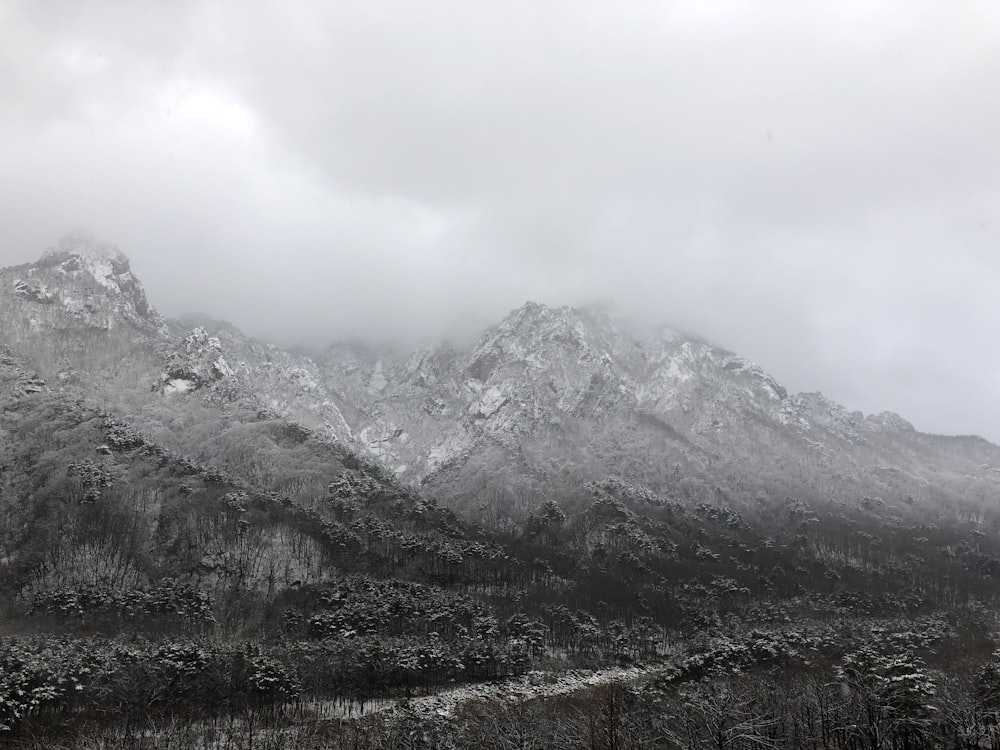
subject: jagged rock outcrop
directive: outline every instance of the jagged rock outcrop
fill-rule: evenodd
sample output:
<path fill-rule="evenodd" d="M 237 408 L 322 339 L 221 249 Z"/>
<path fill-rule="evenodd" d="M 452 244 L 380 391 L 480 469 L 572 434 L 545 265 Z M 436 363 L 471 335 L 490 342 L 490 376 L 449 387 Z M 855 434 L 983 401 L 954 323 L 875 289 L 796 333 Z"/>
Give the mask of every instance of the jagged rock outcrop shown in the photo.
<path fill-rule="evenodd" d="M 166 367 L 161 377 L 160 387 L 163 393 L 182 393 L 200 388 L 223 379 L 232 377 L 234 373 L 226 361 L 222 353 L 222 345 L 217 337 L 209 335 L 205 328 L 197 327 L 183 339 L 180 346 L 167 357 Z"/>
<path fill-rule="evenodd" d="M 4 345 L 0 342 L 0 396 L 19 397 L 44 392 L 47 388 L 45 381 L 32 371 L 23 358 Z"/>
<path fill-rule="evenodd" d="M 276 346 L 252 339 L 230 324 L 200 317 L 198 323 L 165 358 L 164 369 L 157 386 L 164 394 L 197 391 L 208 386 L 225 400 L 235 399 L 268 413 L 302 422 L 339 441 L 353 443 L 355 436 L 334 399 L 322 381 L 316 364 L 307 357 L 285 351 Z"/>
<path fill-rule="evenodd" d="M 114 382 L 128 370 L 151 370 L 146 383 L 154 381 L 152 391 L 164 395 L 199 392 L 221 401 L 235 401 L 275 416 L 285 416 L 317 426 L 329 436 L 349 442 L 354 436 L 311 360 L 246 337 L 234 327 L 210 321 L 191 327 L 166 322 L 148 301 L 142 283 L 132 271 L 129 259 L 116 247 L 80 235 L 65 238 L 44 253 L 40 261 L 0 270 L 0 318 L 4 323 L 5 341 L 17 350 L 48 363 L 50 380 L 62 388 L 81 390 L 99 383 L 106 388 L 120 387 Z M 205 324 L 221 328 L 210 333 Z M 123 355 L 130 363 L 123 368 Z"/>
<path fill-rule="evenodd" d="M 97 243 L 83 236 L 66 237 L 44 253 L 39 261 L 14 268 L 0 270 L 0 313 L 8 323 L 20 322 L 23 328 L 36 335 L 47 330 L 86 330 L 107 331 L 126 326 L 148 335 L 162 335 L 167 331 L 163 319 L 147 300 L 142 283 L 132 272 L 128 258 L 116 246 Z"/>
<path fill-rule="evenodd" d="M 559 489 L 619 475 L 637 481 L 658 496 L 710 500 L 719 492 L 751 498 L 759 492 L 855 497 L 867 487 L 885 495 L 934 499 L 943 485 L 945 495 L 960 496 L 963 472 L 983 473 L 968 457 L 988 455 L 987 465 L 1000 467 L 1000 450 L 988 443 L 921 435 L 904 419 L 889 413 L 865 417 L 815 393 L 791 394 L 757 364 L 724 349 L 674 330 L 642 328 L 607 312 L 529 303 L 514 311 L 464 353 L 449 346 L 405 356 L 358 346 L 334 346 L 316 357 L 326 388 L 352 404 L 352 428 L 366 449 L 402 477 L 461 503 L 484 493 L 509 492 L 536 501 Z"/>
<path fill-rule="evenodd" d="M 29 301 L 37 302 L 43 304 L 51 304 L 56 302 L 56 296 L 52 293 L 43 285 L 38 285 L 19 279 L 15 279 L 13 288 L 15 295 Z"/>

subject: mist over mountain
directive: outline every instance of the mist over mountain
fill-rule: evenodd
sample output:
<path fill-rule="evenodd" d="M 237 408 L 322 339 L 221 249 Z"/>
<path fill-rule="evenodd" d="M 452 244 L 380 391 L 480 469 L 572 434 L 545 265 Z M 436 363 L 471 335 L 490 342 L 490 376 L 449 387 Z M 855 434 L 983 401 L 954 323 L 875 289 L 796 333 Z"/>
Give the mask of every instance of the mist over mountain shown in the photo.
<path fill-rule="evenodd" d="M 148 3 L 0 1 L 0 744 L 5 748 L 360 750 L 899 750 L 1000 748 L 1000 349 L 992 345 L 999 318 L 1000 3 L 891 0 L 840 3 L 554 0 L 537 3 L 371 0 L 361 3 L 200 0 Z"/>
<path fill-rule="evenodd" d="M 842 500 L 865 491 L 930 502 L 945 487 L 961 496 L 956 477 L 979 468 L 956 463 L 968 452 L 992 465 L 996 456 L 984 439 L 924 436 L 897 414 L 853 412 L 817 393 L 792 393 L 755 363 L 688 333 L 635 322 L 609 306 L 554 308 L 530 301 L 472 340 L 410 350 L 398 344 L 377 346 L 359 342 L 286 350 L 245 336 L 237 327 L 201 315 L 166 323 L 148 300 L 124 253 L 78 236 L 65 239 L 36 262 L 3 271 L 8 293 L 4 308 L 11 340 L 29 341 L 57 331 L 68 349 L 77 330 L 90 336 L 107 330 L 125 346 L 130 338 L 149 347 L 149 366 L 162 368 L 149 387 L 168 395 L 231 387 L 262 406 L 323 431 L 380 461 L 402 480 L 455 499 L 474 489 L 520 494 L 523 507 L 553 491 L 613 474 L 614 468 L 631 464 L 654 492 L 667 492 L 672 479 L 682 475 L 709 495 L 721 491 L 750 499 L 755 491 L 780 485 L 791 494 L 824 492 Z M 927 491 L 928 476 L 935 476 L 934 491 Z"/>
<path fill-rule="evenodd" d="M 545 747 L 611 746 L 625 736 L 637 747 L 666 736 L 678 747 L 714 742 L 718 691 L 737 696 L 754 745 L 799 747 L 825 732 L 849 749 L 859 711 L 871 710 L 870 732 L 908 742 L 996 734 L 989 723 L 997 673 L 995 633 L 1000 573 L 1000 448 L 980 437 L 925 435 L 898 413 L 851 411 L 816 392 L 794 393 L 757 363 L 692 334 L 638 322 L 609 305 L 578 307 L 524 303 L 471 339 L 414 349 L 357 342 L 285 349 L 205 315 L 166 320 L 120 249 L 79 235 L 62 240 L 35 261 L 0 269 L 0 599 L 6 627 L 0 641 L 0 732 L 21 748 L 82 732 L 102 743 L 148 724 L 167 741 L 191 748 L 224 722 L 248 742 L 268 731 L 278 747 L 388 747 L 417 728 L 463 746 L 532 733 L 553 733 Z M 512 700 L 519 714 L 500 720 Z"/>
<path fill-rule="evenodd" d="M 457 8 L 445 1 L 405 9 L 392 0 L 374 0 L 363 7 L 298 0 L 293 14 L 250 0 L 253 9 L 199 0 L 134 11 L 107 0 L 94 0 L 85 8 L 62 2 L 11 4 L 1 27 L 0 190 L 8 217 L 0 231 L 0 266 L 36 257 L 56 233 L 80 223 L 121 244 L 166 318 L 197 310 L 234 323 L 251 336 L 283 344 L 351 338 L 429 345 L 446 336 L 464 343 L 530 298 L 555 308 L 610 298 L 633 317 L 694 332 L 760 363 L 792 391 L 818 390 L 852 409 L 897 411 L 925 432 L 981 434 L 1000 442 L 998 361 L 987 342 L 1000 312 L 995 186 L 1000 180 L 1000 108 L 993 93 L 1000 43 L 1000 11 L 989 2 L 944 8 L 925 2 L 779 7 L 753 0 L 719 13 L 697 2 L 619 7 L 597 2 Z"/>

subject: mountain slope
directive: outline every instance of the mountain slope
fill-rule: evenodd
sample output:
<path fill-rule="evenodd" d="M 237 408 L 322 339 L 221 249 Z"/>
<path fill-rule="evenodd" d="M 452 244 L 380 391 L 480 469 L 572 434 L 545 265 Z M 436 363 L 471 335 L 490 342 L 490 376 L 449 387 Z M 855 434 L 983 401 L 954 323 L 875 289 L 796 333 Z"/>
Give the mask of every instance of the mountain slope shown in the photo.
<path fill-rule="evenodd" d="M 328 423 L 315 430 L 287 419 L 298 407 L 295 397 L 317 390 L 295 357 L 232 332 L 222 342 L 201 327 L 175 335 L 146 301 L 123 256 L 108 248 L 62 243 L 59 254 L 49 253 L 39 263 L 0 271 L 0 280 L 11 282 L 0 293 L 6 342 L 0 344 L 0 588 L 14 599 L 14 611 L 54 607 L 53 614 L 84 614 L 96 606 L 101 612 L 145 595 L 159 581 L 173 581 L 219 602 L 218 616 L 246 618 L 248 609 L 293 586 L 309 586 L 350 571 L 389 574 L 402 569 L 411 579 L 439 575 L 461 578 L 461 568 L 484 556 L 505 565 L 503 550 L 466 528 L 452 513 L 397 483 L 380 467 L 336 439 Z M 115 260 L 114 277 L 131 283 L 100 283 L 109 257 Z M 89 295 L 86 316 L 69 302 L 82 289 Z M 23 279 L 28 278 L 44 299 L 25 298 Z M 309 416 L 329 415 L 306 398 L 302 410 Z"/>
<path fill-rule="evenodd" d="M 401 354 L 360 344 L 334 345 L 310 356 L 253 340 L 230 325 L 203 319 L 165 322 L 148 300 L 126 257 L 115 248 L 72 237 L 60 242 L 36 263 L 0 270 L 0 309 L 7 346 L 31 357 L 31 365 L 59 390 L 114 405 L 155 438 L 171 442 L 173 413 L 189 411 L 191 399 L 297 421 L 336 441 L 366 452 L 406 482 L 461 508 L 479 510 L 489 504 L 500 514 L 521 518 L 551 496 L 577 496 L 585 483 L 618 476 L 667 499 L 752 505 L 761 494 L 851 503 L 867 495 L 922 509 L 983 502 L 1000 492 L 1000 449 L 979 438 L 923 435 L 897 415 L 853 413 L 815 393 L 790 394 L 759 366 L 731 352 L 669 329 L 640 327 L 604 311 L 525 304 L 464 351 L 450 346 Z"/>
<path fill-rule="evenodd" d="M 530 303 L 511 314 L 467 351 L 424 351 L 395 360 L 333 346 L 317 359 L 329 390 L 346 394 L 357 406 L 353 428 L 366 448 L 402 476 L 456 502 L 472 492 L 500 492 L 538 504 L 546 495 L 610 475 L 638 481 L 667 498 L 712 500 L 718 493 L 748 503 L 760 492 L 802 495 L 844 501 L 874 494 L 923 505 L 967 499 L 977 501 L 999 490 L 1000 450 L 982 439 L 923 435 L 892 413 L 868 416 L 847 410 L 816 393 L 792 395 L 757 365 L 729 351 L 667 329 L 647 331 L 600 311 L 550 308 Z"/>
<path fill-rule="evenodd" d="M 289 416 L 314 424 L 338 440 L 349 440 L 352 432 L 328 394 L 320 387 L 314 365 L 309 360 L 253 340 L 227 325 L 216 335 L 209 335 L 203 326 L 187 326 L 177 321 L 165 321 L 147 299 L 140 280 L 132 273 L 127 257 L 113 246 L 95 243 L 86 238 L 68 237 L 46 252 L 38 262 L 0 270 L 0 317 L 4 322 L 4 343 L 29 356 L 32 366 L 65 391 L 95 397 L 103 403 L 117 404 L 133 415 L 161 405 L 165 399 L 182 391 L 263 410 L 275 416 Z"/>
<path fill-rule="evenodd" d="M 466 349 L 447 346 L 406 354 L 360 344 L 336 345 L 310 356 L 253 340 L 229 324 L 203 319 L 162 321 L 118 250 L 71 239 L 33 263 L 0 272 L 0 642 L 0 733 L 22 731 L 28 747 L 66 745 L 81 724 L 109 734 L 123 724 L 154 737 L 174 717 L 226 717 L 228 732 L 245 716 L 278 718 L 284 703 L 337 702 L 342 707 L 544 668 L 665 661 L 663 691 L 672 700 L 762 674 L 809 679 L 823 705 L 844 705 L 846 671 L 868 663 L 872 685 L 891 667 L 907 679 L 927 677 L 919 658 L 936 658 L 943 684 L 958 684 L 977 663 L 991 675 L 1000 574 L 999 448 L 981 439 L 923 435 L 895 414 L 864 417 L 815 394 L 790 395 L 758 365 L 676 330 L 641 328 L 604 311 L 524 305 Z M 411 711 L 401 707 L 396 738 L 372 746 L 392 746 L 421 735 Z M 625 694 L 579 716 L 622 715 Z M 862 705 L 861 701 L 841 717 L 847 739 Z M 209 742 L 207 734 L 188 736 L 179 746 Z"/>

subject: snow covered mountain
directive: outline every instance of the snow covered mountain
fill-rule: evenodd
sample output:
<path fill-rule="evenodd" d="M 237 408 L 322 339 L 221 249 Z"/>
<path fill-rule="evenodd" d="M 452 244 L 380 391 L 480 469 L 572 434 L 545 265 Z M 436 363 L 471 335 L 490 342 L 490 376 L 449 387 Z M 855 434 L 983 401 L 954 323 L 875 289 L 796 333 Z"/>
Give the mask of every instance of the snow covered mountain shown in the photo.
<path fill-rule="evenodd" d="M 603 309 L 551 308 L 531 302 L 514 311 L 466 350 L 450 346 L 405 353 L 359 344 L 337 344 L 317 353 L 292 352 L 249 338 L 233 326 L 203 318 L 166 322 L 149 302 L 126 257 L 115 248 L 77 238 L 64 240 L 35 263 L 0 270 L 0 309 L 6 346 L 25 357 L 51 386 L 122 404 L 122 409 L 153 415 L 160 425 L 189 398 L 208 399 L 294 420 L 373 456 L 400 478 L 460 507 L 493 505 L 502 514 L 525 513 L 550 498 L 578 496 L 589 483 L 620 479 L 659 500 L 753 502 L 762 495 L 808 497 L 848 503 L 873 496 L 900 508 L 950 506 L 961 501 L 979 503 L 1000 495 L 1000 448 L 978 438 L 924 435 L 898 415 L 854 413 L 816 393 L 791 394 L 757 364 L 697 338 L 670 329 L 641 327 Z"/>
<path fill-rule="evenodd" d="M 5 295 L 0 295 L 0 310 L 9 326 L 8 334 L 17 330 L 12 324 L 20 323 L 23 330 L 39 334 L 47 329 L 63 330 L 86 329 L 105 331 L 126 325 L 144 333 L 164 335 L 167 331 L 164 321 L 147 300 L 142 283 L 132 272 L 128 258 L 114 246 L 96 243 L 85 237 L 67 237 L 46 252 L 38 262 L 1 270 Z"/>
<path fill-rule="evenodd" d="M 317 359 L 325 385 L 353 408 L 352 432 L 365 448 L 400 475 L 460 504 L 469 496 L 506 495 L 507 502 L 533 507 L 546 497 L 613 475 L 641 484 L 662 497 L 709 501 L 721 494 L 749 502 L 759 493 L 786 493 L 855 501 L 862 495 L 883 495 L 898 503 L 939 502 L 974 496 L 980 499 L 1000 488 L 1000 449 L 979 438 L 947 438 L 921 434 L 895 413 L 863 416 L 814 393 L 790 394 L 759 366 L 733 353 L 670 329 L 644 329 L 603 310 L 554 309 L 529 302 L 481 337 L 470 351 L 428 350 L 397 358 L 356 347 L 332 347 Z"/>
<path fill-rule="evenodd" d="M 129 408 L 138 407 L 137 395 L 147 402 L 151 391 L 162 400 L 183 394 L 226 400 L 312 424 L 339 440 L 351 440 L 351 429 L 321 387 L 315 365 L 308 359 L 250 339 L 231 326 L 212 322 L 217 331 L 210 335 L 200 320 L 166 321 L 148 301 L 141 282 L 132 272 L 129 260 L 118 248 L 79 237 L 68 237 L 44 253 L 37 262 L 0 270 L 0 318 L 3 322 L 3 342 L 30 357 L 38 371 L 48 373 L 64 387 L 86 396 L 100 395 L 99 400 L 114 400 L 132 392 Z"/>
<path fill-rule="evenodd" d="M 716 683 L 739 696 L 766 676 L 767 683 L 747 706 L 769 706 L 780 682 L 802 679 L 819 706 L 838 705 L 846 738 L 873 700 L 921 706 L 920 722 L 959 706 L 961 720 L 984 726 L 996 706 L 969 713 L 998 672 L 995 632 L 1000 561 L 1000 448 L 978 438 L 923 435 L 896 414 L 863 416 L 815 394 L 791 394 L 758 364 L 687 334 L 637 325 L 605 310 L 524 304 L 468 347 L 444 346 L 405 354 L 357 343 L 333 345 L 321 352 L 287 351 L 205 317 L 164 320 L 150 304 L 126 257 L 113 247 L 64 240 L 38 262 L 0 271 L 0 585 L 7 625 L 6 662 L 16 667 L 0 723 L 39 746 L 44 717 L 60 717 L 59 743 L 75 736 L 67 715 L 102 728 L 103 718 L 134 706 L 136 726 L 149 727 L 151 706 L 171 721 L 199 701 L 232 709 L 364 699 L 378 708 L 387 696 L 406 695 L 404 732 L 412 732 L 412 692 L 443 688 L 434 715 L 449 713 L 455 696 L 477 695 L 476 716 L 498 695 L 455 686 L 558 665 L 627 664 L 606 676 L 643 678 L 658 693 L 626 692 L 614 706 L 661 716 L 668 696 L 717 695 Z M 892 669 L 919 678 L 918 704 L 866 689 Z M 581 686 L 579 676 L 554 679 L 529 672 L 534 698 Z M 565 705 L 595 717 L 611 704 L 597 694 Z M 196 681 L 178 680 L 178 665 L 195 665 Z M 376 746 L 391 746 L 402 734 L 394 729 Z M 959 737 L 954 724 L 943 725 L 938 737 Z M 637 666 L 664 660 L 655 673 Z"/>

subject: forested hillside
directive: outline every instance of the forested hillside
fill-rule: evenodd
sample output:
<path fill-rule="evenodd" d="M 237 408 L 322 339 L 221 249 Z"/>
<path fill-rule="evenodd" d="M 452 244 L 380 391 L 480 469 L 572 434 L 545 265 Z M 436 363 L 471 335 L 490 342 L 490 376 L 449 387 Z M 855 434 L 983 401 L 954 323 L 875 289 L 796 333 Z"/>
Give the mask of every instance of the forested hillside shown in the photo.
<path fill-rule="evenodd" d="M 311 356 L 254 341 L 230 326 L 200 320 L 194 327 L 160 318 L 118 250 L 65 241 L 37 263 L 0 271 L 0 407 L 0 733 L 15 746 L 68 747 L 80 736 L 94 747 L 242 747 L 262 731 L 273 747 L 865 747 L 982 746 L 999 742 L 1000 663 L 994 654 L 1000 590 L 1000 449 L 981 439 L 925 436 L 894 415 L 859 417 L 815 395 L 791 396 L 755 364 L 677 333 L 643 341 L 599 314 L 526 305 L 465 353 L 443 349 L 398 360 L 350 346 Z M 504 679 L 501 686 L 430 701 L 428 694 Z M 589 688 L 569 671 L 614 669 Z"/>

